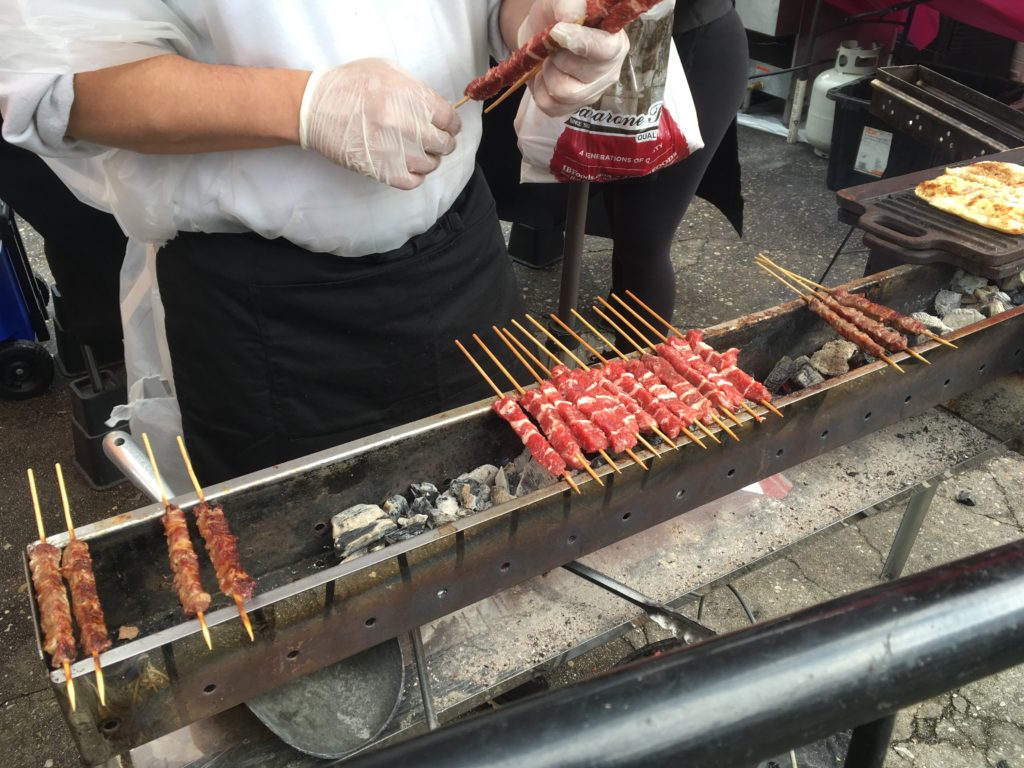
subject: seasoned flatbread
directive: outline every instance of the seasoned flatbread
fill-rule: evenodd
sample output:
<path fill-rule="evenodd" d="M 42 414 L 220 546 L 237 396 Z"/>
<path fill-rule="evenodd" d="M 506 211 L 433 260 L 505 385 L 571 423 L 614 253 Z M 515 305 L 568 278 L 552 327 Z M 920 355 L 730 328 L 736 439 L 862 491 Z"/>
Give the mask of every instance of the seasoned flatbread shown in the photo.
<path fill-rule="evenodd" d="M 1013 235 L 1024 235 L 1024 167 L 1014 164 L 984 161 L 967 166 L 948 169 L 947 173 L 935 179 L 924 181 L 915 188 L 916 195 L 938 209 L 984 227 Z"/>
<path fill-rule="evenodd" d="M 968 181 L 1002 189 L 1009 187 L 1018 196 L 1024 195 L 1024 166 L 1012 163 L 993 161 L 981 161 L 966 166 L 950 167 L 946 169 L 946 173 L 960 177 Z"/>

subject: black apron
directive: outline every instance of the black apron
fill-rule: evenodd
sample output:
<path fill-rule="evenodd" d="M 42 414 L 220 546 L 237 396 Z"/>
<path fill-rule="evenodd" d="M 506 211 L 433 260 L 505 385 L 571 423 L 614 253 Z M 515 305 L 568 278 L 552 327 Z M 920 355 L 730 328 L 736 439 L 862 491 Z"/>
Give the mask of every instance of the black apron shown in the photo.
<path fill-rule="evenodd" d="M 432 228 L 394 251 L 355 259 L 310 252 L 282 239 L 268 240 L 254 234 L 181 233 L 158 252 L 157 271 L 175 383 L 186 440 L 204 483 L 221 481 L 485 397 L 491 391 L 453 343 L 457 337 L 473 349 L 472 332 L 488 335 L 496 352 L 502 346 L 488 329 L 525 313 L 488 186 L 478 169 L 450 210 Z M 489 368 L 499 386 L 509 387 L 492 364 Z"/>

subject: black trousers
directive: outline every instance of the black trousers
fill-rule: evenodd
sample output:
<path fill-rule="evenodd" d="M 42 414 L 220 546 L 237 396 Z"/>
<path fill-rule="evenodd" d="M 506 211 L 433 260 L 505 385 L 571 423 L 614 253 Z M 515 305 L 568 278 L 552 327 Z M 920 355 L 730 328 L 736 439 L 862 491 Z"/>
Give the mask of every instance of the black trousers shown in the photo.
<path fill-rule="evenodd" d="M 475 348 L 470 335 L 523 315 L 523 305 L 489 191 L 478 170 L 451 209 L 428 231 L 395 251 L 357 259 L 309 252 L 283 239 L 268 240 L 253 234 L 181 233 L 158 252 L 157 277 L 166 315 L 166 328 L 185 439 L 204 483 L 218 482 L 485 397 L 491 392 L 452 341 L 458 338 Z"/>

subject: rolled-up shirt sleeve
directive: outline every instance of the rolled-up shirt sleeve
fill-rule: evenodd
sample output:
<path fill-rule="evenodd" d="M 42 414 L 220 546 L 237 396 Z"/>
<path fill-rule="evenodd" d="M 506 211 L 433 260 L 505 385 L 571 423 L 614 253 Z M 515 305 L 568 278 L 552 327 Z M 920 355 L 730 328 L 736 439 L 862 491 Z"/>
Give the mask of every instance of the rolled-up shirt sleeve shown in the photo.
<path fill-rule="evenodd" d="M 6 141 L 44 156 L 55 157 L 81 157 L 95 155 L 105 151 L 106 147 L 66 137 L 70 111 L 74 96 L 74 76 L 70 74 L 39 74 L 0 72 L 0 111 L 3 115 L 3 136 Z"/>
<path fill-rule="evenodd" d="M 502 61 L 510 55 L 510 51 L 505 43 L 501 33 L 500 22 L 500 14 L 501 0 L 489 0 L 488 17 L 488 26 L 490 53 L 493 58 L 498 61 Z"/>
<path fill-rule="evenodd" d="M 74 97 L 74 74 L 121 64 L 168 53 L 197 57 L 197 38 L 189 23 L 161 0 L 126 0 L 116 3 L 97 3 L 80 0 L 26 0 L 20 3 L 0 3 L 0 111 L 4 118 L 3 136 L 7 141 L 45 156 L 70 158 L 92 156 L 105 151 L 104 147 L 66 137 L 69 116 Z"/>

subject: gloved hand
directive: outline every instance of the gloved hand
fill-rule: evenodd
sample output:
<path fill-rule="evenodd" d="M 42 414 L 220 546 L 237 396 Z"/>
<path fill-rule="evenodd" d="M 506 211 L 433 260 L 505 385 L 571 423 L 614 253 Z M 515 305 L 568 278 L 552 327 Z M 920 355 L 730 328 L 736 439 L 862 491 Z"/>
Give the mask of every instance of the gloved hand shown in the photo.
<path fill-rule="evenodd" d="M 539 73 L 529 84 L 535 102 L 542 111 L 552 117 L 566 116 L 580 107 L 595 102 L 619 77 L 622 63 L 629 50 L 629 41 L 625 32 L 610 33 L 573 23 L 586 13 L 586 0 L 536 0 L 518 31 L 518 42 L 520 46 L 553 22 L 570 22 L 555 24 L 550 35 L 564 49 L 555 52 L 546 59 Z"/>
<path fill-rule="evenodd" d="M 314 71 L 305 88 L 300 109 L 300 143 L 303 148 L 315 150 L 337 164 L 400 189 L 412 189 L 422 184 L 426 175 L 437 168 L 442 157 L 453 151 L 462 124 L 450 103 L 395 63 L 382 59 L 361 59 L 331 69 Z"/>

